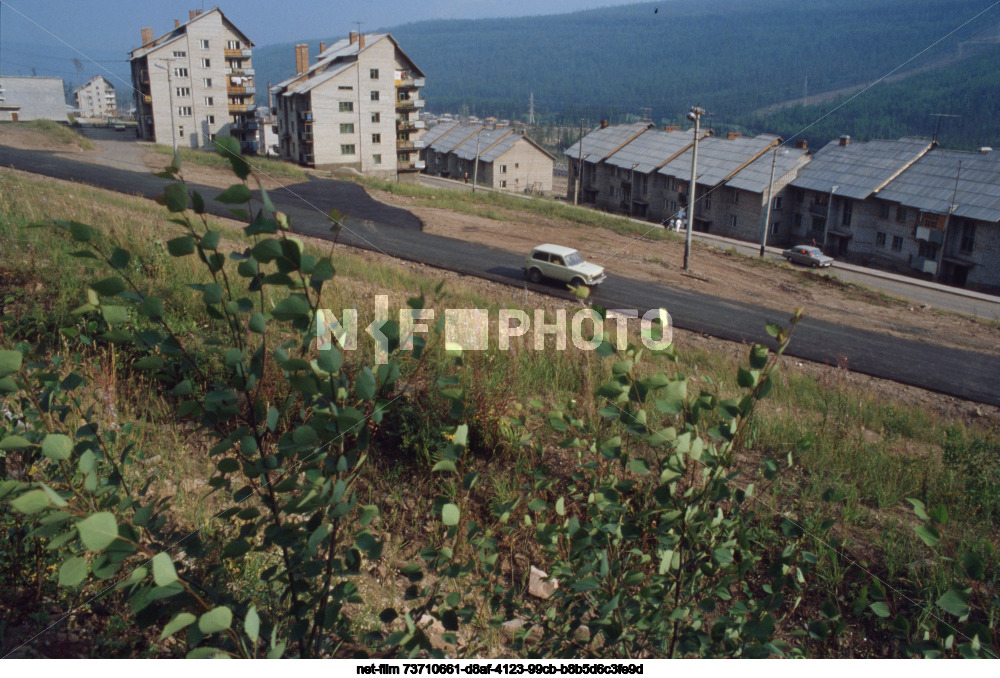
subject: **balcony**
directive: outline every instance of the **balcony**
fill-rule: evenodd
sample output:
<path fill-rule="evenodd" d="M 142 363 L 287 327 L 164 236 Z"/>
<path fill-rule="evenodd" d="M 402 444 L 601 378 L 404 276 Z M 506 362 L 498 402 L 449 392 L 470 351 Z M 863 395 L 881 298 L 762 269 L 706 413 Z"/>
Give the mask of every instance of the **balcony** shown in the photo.
<path fill-rule="evenodd" d="M 401 131 L 406 130 L 424 129 L 426 125 L 424 121 L 420 120 L 397 119 L 397 129 Z"/>
<path fill-rule="evenodd" d="M 422 160 L 413 160 L 409 161 L 397 161 L 397 169 L 400 171 L 416 171 L 423 170 L 427 164 Z"/>
<path fill-rule="evenodd" d="M 421 78 L 406 77 L 395 81 L 395 86 L 402 88 L 419 88 L 425 86 L 425 79 Z"/>
<path fill-rule="evenodd" d="M 937 273 L 937 263 L 935 260 L 922 257 L 914 257 L 911 261 L 911 268 L 919 272 L 933 275 Z"/>
<path fill-rule="evenodd" d="M 228 67 L 224 70 L 226 75 L 247 76 L 252 76 L 256 74 L 253 68 L 244 68 L 240 67 L 234 68 Z"/>
<path fill-rule="evenodd" d="M 915 236 L 918 241 L 923 241 L 935 244 L 939 244 L 943 243 L 944 235 L 943 231 L 927 227 L 922 226 L 917 227 Z"/>
<path fill-rule="evenodd" d="M 809 207 L 809 213 L 813 215 L 825 218 L 828 214 L 829 209 L 829 205 L 826 203 L 819 203 L 815 201 L 811 201 Z"/>
<path fill-rule="evenodd" d="M 311 110 L 307 111 L 298 111 L 298 119 L 302 121 L 306 121 L 311 122 L 313 119 L 312 111 Z"/>
<path fill-rule="evenodd" d="M 426 142 L 423 140 L 415 140 L 399 139 L 396 143 L 397 151 L 408 151 L 418 149 L 422 149 L 426 147 Z"/>
<path fill-rule="evenodd" d="M 396 110 L 409 110 L 423 108 L 426 102 L 422 99 L 396 99 Z"/>
<path fill-rule="evenodd" d="M 224 56 L 227 58 L 248 58 L 252 56 L 252 49 L 228 49 L 228 48 L 224 50 Z"/>
<path fill-rule="evenodd" d="M 256 104 L 235 104 L 231 103 L 227 106 L 230 113 L 248 113 L 256 111 Z"/>

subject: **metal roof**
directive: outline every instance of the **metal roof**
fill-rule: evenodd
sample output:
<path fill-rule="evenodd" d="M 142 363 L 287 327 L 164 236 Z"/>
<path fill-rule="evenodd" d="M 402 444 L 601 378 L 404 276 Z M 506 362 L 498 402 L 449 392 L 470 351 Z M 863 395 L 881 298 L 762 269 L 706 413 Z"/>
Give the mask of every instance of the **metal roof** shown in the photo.
<path fill-rule="evenodd" d="M 790 183 L 797 188 L 827 192 L 836 186 L 836 195 L 861 200 L 868 197 L 929 150 L 932 144 L 930 140 L 912 137 L 905 137 L 898 140 L 875 140 L 867 142 L 855 142 L 843 145 L 837 140 L 831 142 L 815 154 L 812 159 Z"/>
<path fill-rule="evenodd" d="M 774 162 L 774 179 L 779 182 L 789 174 L 797 171 L 810 161 L 811 156 L 809 150 L 790 147 L 782 147 L 773 152 L 766 152 L 748 166 L 741 170 L 725 184 L 738 189 L 762 194 L 766 192 L 771 176 L 771 170 L 772 158 Z"/>
<path fill-rule="evenodd" d="M 915 162 L 876 195 L 880 198 L 896 202 L 925 211 L 942 214 L 948 213 L 954 201 L 956 216 L 990 222 L 1000 222 L 1000 152 L 981 153 L 935 148 Z"/>
<path fill-rule="evenodd" d="M 457 157 L 469 160 L 475 160 L 478 148 L 480 160 L 486 162 L 492 161 L 500 153 L 510 148 L 519 137 L 510 128 L 492 129 L 479 126 L 479 131 L 473 134 L 452 150 Z M 497 147 L 501 147 L 500 152 L 494 152 Z"/>
<path fill-rule="evenodd" d="M 328 81 L 355 66 L 355 62 L 347 62 L 331 66 L 319 74 L 302 80 L 302 81 L 291 85 L 282 87 L 283 91 L 281 96 L 289 96 L 308 92 L 320 85 Z"/>
<path fill-rule="evenodd" d="M 582 154 L 585 160 L 592 163 L 600 162 L 614 153 L 630 140 L 651 127 L 651 123 L 640 122 L 626 125 L 611 126 L 597 129 L 584 136 L 582 142 Z M 567 157 L 576 158 L 580 157 L 581 145 L 578 141 L 564 152 Z"/>
<path fill-rule="evenodd" d="M 217 12 L 225 23 L 246 42 L 248 47 L 252 48 L 256 45 L 227 18 L 218 6 L 209 10 L 201 12 L 187 21 L 176 26 L 169 32 L 151 41 L 130 52 L 130 60 L 140 58 L 184 35 L 187 30 L 187 26 Z"/>
<path fill-rule="evenodd" d="M 746 137 L 742 136 L 732 139 L 721 137 L 711 137 L 698 141 L 697 182 L 709 186 L 714 186 L 720 184 L 741 167 L 754 159 L 773 145 L 780 141 L 779 137 L 772 135 L 763 135 L 756 137 Z M 658 173 L 682 179 L 690 177 L 693 149 L 689 149 L 659 169 Z"/>
<path fill-rule="evenodd" d="M 439 153 L 447 153 L 451 151 L 469 137 L 475 135 L 480 126 L 461 123 L 449 129 L 442 135 L 433 141 L 427 141 L 427 147 Z"/>
<path fill-rule="evenodd" d="M 641 174 L 649 173 L 655 170 L 662 164 L 676 154 L 683 151 L 693 143 L 693 134 L 692 130 L 682 131 L 665 131 L 654 129 L 648 129 L 605 160 L 607 164 L 626 169 L 634 169 Z"/>
<path fill-rule="evenodd" d="M 441 122 L 428 129 L 422 137 L 422 139 L 427 147 L 429 147 L 435 142 L 450 131 L 454 129 L 460 123 L 450 122 Z"/>

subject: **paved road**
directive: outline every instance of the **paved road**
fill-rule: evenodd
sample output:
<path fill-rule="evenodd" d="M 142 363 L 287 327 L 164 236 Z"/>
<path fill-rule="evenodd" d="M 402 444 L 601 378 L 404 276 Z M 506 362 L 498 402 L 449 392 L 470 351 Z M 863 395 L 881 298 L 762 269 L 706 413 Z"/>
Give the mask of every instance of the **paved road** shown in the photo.
<path fill-rule="evenodd" d="M 318 179 L 312 179 L 270 193 L 276 205 L 291 216 L 294 231 L 327 239 L 331 236 L 325 215 L 333 206 L 350 216 L 339 239 L 346 244 L 557 296 L 569 296 L 555 286 L 535 285 L 523 281 L 520 256 L 488 246 L 422 233 L 418 219 L 408 212 L 374 201 L 356 184 Z M 846 365 L 848 369 L 1000 407 L 1000 359 L 985 354 L 926 344 L 918 338 L 900 339 L 809 318 L 802 320 L 788 354 L 815 361 Z M 636 309 L 640 314 L 651 308 L 666 307 L 671 313 L 676 327 L 735 341 L 766 341 L 765 322 L 786 322 L 790 309 L 779 310 L 753 306 L 690 291 L 673 289 L 613 275 L 594 295 L 594 302 L 609 308 Z M 148 174 L 64 159 L 52 153 L 23 151 L 0 146 L 0 164 L 64 179 L 68 179 L 149 198 L 160 193 L 167 182 Z M 209 202 L 211 212 L 228 217 L 227 207 Z M 207 196 L 217 195 L 219 189 L 193 186 Z"/>

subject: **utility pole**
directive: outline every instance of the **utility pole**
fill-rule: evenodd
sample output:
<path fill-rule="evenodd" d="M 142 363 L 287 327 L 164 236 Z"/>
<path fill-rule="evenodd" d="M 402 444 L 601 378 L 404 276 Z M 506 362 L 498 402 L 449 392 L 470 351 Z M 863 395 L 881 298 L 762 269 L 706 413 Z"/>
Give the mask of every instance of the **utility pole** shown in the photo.
<path fill-rule="evenodd" d="M 362 22 L 354 22 L 358 27 L 358 36 L 356 65 L 357 73 L 357 89 L 358 115 L 358 153 L 360 173 L 364 173 L 364 159 L 362 148 L 363 139 L 362 120 L 362 96 L 360 87 L 361 79 L 361 46 L 362 35 L 361 30 Z M 396 158 L 397 177 L 398 182 L 398 167 L 399 161 L 398 154 Z"/>
<path fill-rule="evenodd" d="M 944 230 L 942 238 L 941 251 L 937 258 L 937 267 L 934 277 L 935 281 L 940 280 L 943 267 L 943 259 L 948 239 L 951 217 L 957 207 L 956 202 L 961 170 L 962 161 L 959 160 L 952 200 L 948 213 L 945 218 Z"/>
<path fill-rule="evenodd" d="M 760 250 L 760 257 L 765 257 L 765 252 L 772 206 L 772 195 L 775 169 L 776 157 L 778 150 L 777 145 L 772 152 L 772 161 L 770 173 L 770 178 L 768 186 L 766 212 Z"/>
<path fill-rule="evenodd" d="M 694 137 L 688 207 L 685 248 L 683 265 L 685 272 L 690 272 L 690 260 L 695 200 L 697 155 L 700 127 L 700 117 L 706 112 L 701 106 L 693 106 L 686 117 L 694 122 Z"/>
<path fill-rule="evenodd" d="M 482 123 L 480 123 L 479 131 L 477 133 L 477 140 L 476 155 L 474 165 L 474 172 L 473 181 L 472 192 L 475 193 L 478 174 L 478 169 L 480 150 L 481 133 L 483 129 Z"/>
<path fill-rule="evenodd" d="M 171 72 L 171 63 L 172 59 L 162 59 L 158 61 L 163 61 L 167 62 L 167 66 L 163 66 L 162 64 L 157 62 L 154 65 L 167 71 L 168 85 L 168 89 L 170 116 L 171 134 L 173 152 L 176 157 L 178 150 L 174 117 L 173 90 Z"/>
<path fill-rule="evenodd" d="M 528 125 L 531 126 L 535 125 L 534 106 L 533 93 L 531 91 L 529 99 L 529 108 Z"/>
<path fill-rule="evenodd" d="M 578 204 L 579 195 L 581 188 L 583 169 L 583 152 L 582 154 L 584 125 L 583 120 L 581 120 L 580 127 L 580 132 L 578 156 L 578 161 L 576 183 L 574 194 L 574 205 Z"/>
<path fill-rule="evenodd" d="M 930 115 L 937 118 L 934 135 L 932 141 L 932 142 L 936 144 L 938 140 L 938 136 L 940 128 L 942 118 L 948 117 L 953 118 L 959 117 L 958 115 L 937 113 L 935 113 Z"/>

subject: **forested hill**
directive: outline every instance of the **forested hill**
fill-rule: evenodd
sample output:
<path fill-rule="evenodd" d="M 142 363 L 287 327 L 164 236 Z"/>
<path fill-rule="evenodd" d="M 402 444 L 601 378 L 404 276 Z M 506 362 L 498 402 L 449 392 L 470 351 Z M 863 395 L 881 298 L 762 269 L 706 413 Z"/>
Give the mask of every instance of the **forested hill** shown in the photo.
<path fill-rule="evenodd" d="M 427 75 L 425 94 L 429 109 L 525 119 L 530 95 L 534 93 L 536 117 L 552 122 L 607 118 L 616 122 L 647 109 L 656 122 L 679 120 L 693 103 L 700 103 L 712 113 L 712 124 L 745 123 L 752 112 L 768 105 L 816 93 L 871 82 L 938 42 L 907 68 L 945 60 L 957 53 L 961 43 L 998 33 L 1000 7 L 988 11 L 964 28 L 948 34 L 992 4 L 989 0 L 679 0 L 666 0 L 548 16 L 481 20 L 437 20 L 385 27 Z M 263 80 L 277 81 L 292 74 L 294 67 L 292 44 L 255 49 L 254 59 Z M 309 41 L 314 56 L 318 40 Z M 966 54 L 978 51 L 966 43 Z M 345 36 L 327 36 L 328 42 Z"/>

